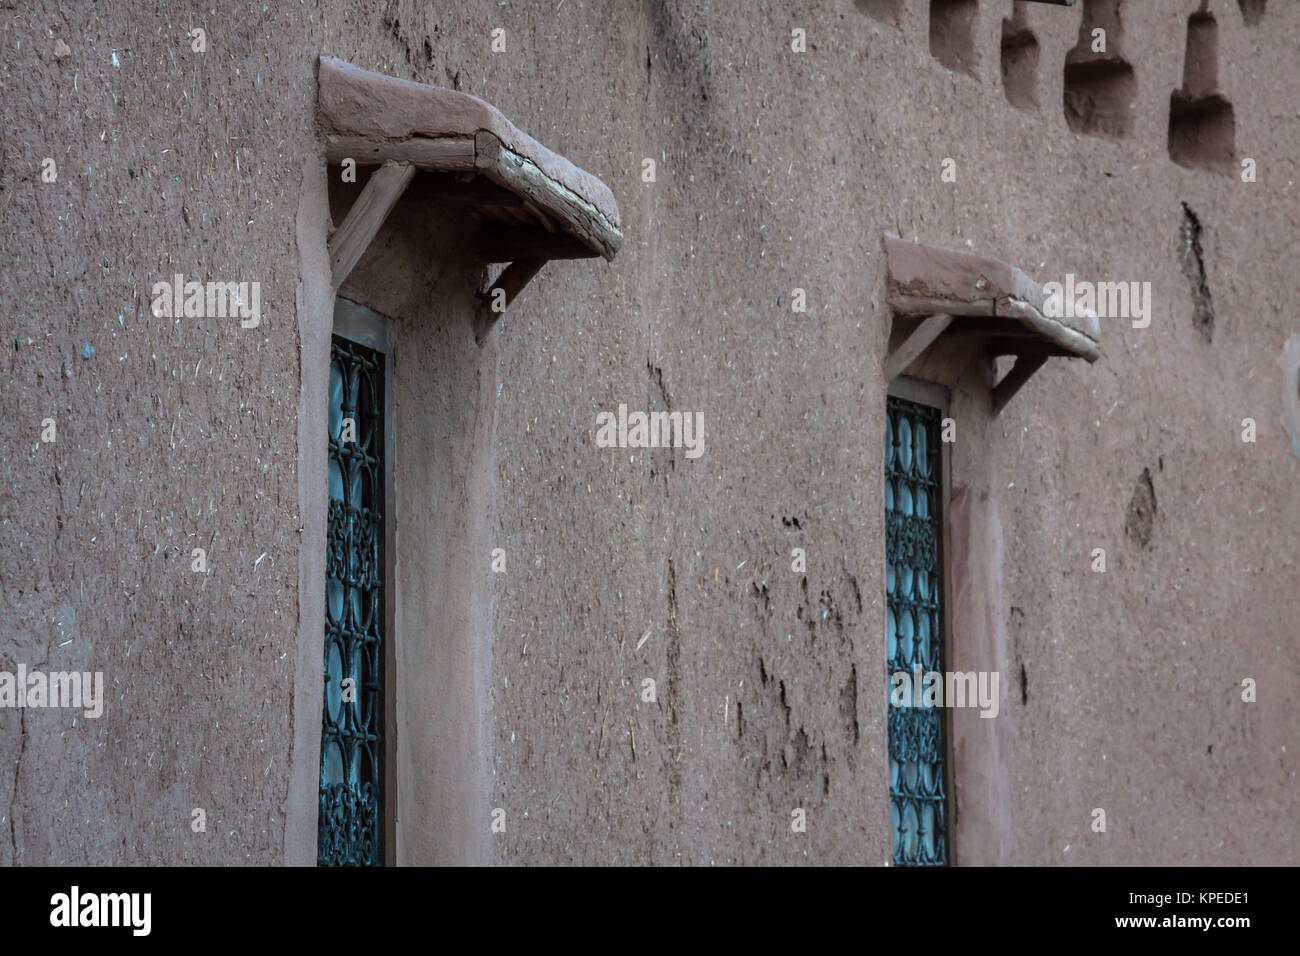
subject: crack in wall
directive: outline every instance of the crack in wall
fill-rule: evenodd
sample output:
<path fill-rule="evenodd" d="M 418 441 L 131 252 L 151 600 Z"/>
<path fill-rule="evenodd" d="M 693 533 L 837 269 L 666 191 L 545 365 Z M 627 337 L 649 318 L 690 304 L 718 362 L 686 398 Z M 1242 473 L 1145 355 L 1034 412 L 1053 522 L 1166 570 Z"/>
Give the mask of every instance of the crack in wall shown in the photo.
<path fill-rule="evenodd" d="M 857 704 L 857 683 L 856 664 L 852 664 L 850 675 L 841 691 L 841 712 L 845 720 L 845 728 L 846 738 L 851 736 L 852 742 L 856 746 L 860 739 L 860 727 Z"/>
<path fill-rule="evenodd" d="M 648 415 L 658 412 L 672 413 L 673 405 L 664 383 L 662 369 L 646 361 L 648 376 L 646 411 Z M 675 472 L 676 464 L 676 449 L 669 443 L 665 446 L 649 449 L 648 456 L 651 483 L 661 479 L 666 482 L 669 472 Z"/>
<path fill-rule="evenodd" d="M 1157 507 L 1153 483 L 1149 469 L 1144 468 L 1135 488 L 1128 507 L 1125 525 L 1125 531 L 1129 538 L 1140 548 L 1148 548 L 1153 532 Z"/>
<path fill-rule="evenodd" d="M 1186 202 L 1182 202 L 1183 220 L 1181 227 L 1181 249 L 1182 271 L 1191 284 L 1191 292 L 1193 300 L 1193 326 L 1209 344 L 1212 340 L 1215 322 L 1215 315 L 1210 291 L 1208 287 L 1201 237 L 1203 227 L 1199 219 Z"/>
<path fill-rule="evenodd" d="M 677 618 L 678 608 L 675 565 L 672 559 L 667 558 L 668 593 L 668 621 L 667 625 L 668 643 L 666 654 L 669 689 L 668 708 L 668 745 L 670 800 L 679 807 L 682 778 L 679 762 L 681 754 L 681 731 L 677 702 L 681 689 L 681 637 Z"/>
<path fill-rule="evenodd" d="M 9 809 L 9 816 L 12 853 L 10 866 L 18 866 L 18 847 L 16 833 L 16 815 L 19 804 L 18 794 L 21 770 L 26 745 L 25 710 L 19 707 L 20 731 L 19 753 L 15 764 L 13 792 Z"/>

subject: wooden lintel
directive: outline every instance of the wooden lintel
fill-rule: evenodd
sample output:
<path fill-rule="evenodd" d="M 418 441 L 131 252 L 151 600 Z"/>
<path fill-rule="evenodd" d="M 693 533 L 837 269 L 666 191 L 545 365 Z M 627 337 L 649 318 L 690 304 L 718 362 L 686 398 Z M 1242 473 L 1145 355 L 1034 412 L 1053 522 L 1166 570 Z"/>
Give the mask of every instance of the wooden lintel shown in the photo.
<path fill-rule="evenodd" d="M 551 233 L 539 228 L 494 226 L 485 226 L 481 233 L 479 258 L 486 262 L 513 262 L 528 259 L 572 259 L 597 257 L 598 253 L 587 244 L 565 233 Z"/>
<path fill-rule="evenodd" d="M 376 140 L 354 135 L 333 135 L 326 140 L 326 157 L 331 164 L 340 164 L 346 159 L 353 159 L 360 166 L 375 165 L 390 162 L 407 162 L 421 169 L 445 172 L 472 172 L 475 168 L 475 140 L 469 137 L 415 138 L 393 141 Z"/>
<path fill-rule="evenodd" d="M 387 162 L 372 175 L 339 228 L 333 233 L 328 242 L 332 282 L 336 289 L 341 286 L 381 227 L 414 175 L 416 167 L 409 163 Z"/>
<path fill-rule="evenodd" d="M 1046 354 L 1020 355 L 1016 360 L 1014 366 L 994 388 L 992 393 L 993 415 L 998 415 L 1016 393 L 1048 359 Z"/>
<path fill-rule="evenodd" d="M 497 279 L 481 296 L 482 300 L 475 322 L 476 341 L 481 345 L 495 323 L 527 284 L 547 262 L 546 258 L 523 258 L 512 261 L 502 272 Z"/>
<path fill-rule="evenodd" d="M 953 316 L 949 314 L 936 314 L 925 319 L 911 334 L 902 345 L 889 356 L 885 364 L 884 375 L 887 384 L 908 368 L 938 337 L 953 321 Z"/>

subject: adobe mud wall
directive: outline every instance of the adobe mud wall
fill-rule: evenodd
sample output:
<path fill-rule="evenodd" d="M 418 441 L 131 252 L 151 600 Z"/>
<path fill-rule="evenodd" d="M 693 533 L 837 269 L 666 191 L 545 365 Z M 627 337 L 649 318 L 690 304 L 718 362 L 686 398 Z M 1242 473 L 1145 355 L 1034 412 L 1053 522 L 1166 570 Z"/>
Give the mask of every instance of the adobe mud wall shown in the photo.
<path fill-rule="evenodd" d="M 447 773 L 482 774 L 481 807 L 467 803 L 476 781 L 437 798 L 482 834 L 411 833 L 410 854 L 502 863 L 885 863 L 889 857 L 883 611 L 884 232 L 1010 261 L 1040 282 L 1065 276 L 1151 281 L 1157 309 L 1149 329 L 1104 319 L 1099 363 L 1051 361 L 995 420 L 979 420 L 988 397 L 957 391 L 952 497 L 973 538 L 1001 530 L 1001 586 L 970 600 L 985 620 L 953 664 L 1001 671 L 1004 698 L 995 729 L 958 729 L 956 761 L 987 769 L 993 737 L 1006 775 L 955 799 L 957 853 L 964 864 L 1294 864 L 1300 857 L 1295 770 L 1297 459 L 1284 424 L 1278 365 L 1294 324 L 1299 6 L 1273 2 L 1253 27 L 1234 4 L 1216 0 L 1218 89 L 1233 105 L 1234 157 L 1257 160 L 1256 182 L 1171 159 L 1169 119 L 1196 0 L 1123 3 L 1122 59 L 1133 69 L 1130 125 L 1120 139 L 1074 132 L 1066 112 L 1065 55 L 1078 44 L 1081 10 L 1031 4 L 1022 20 L 1037 41 L 1036 108 L 1009 103 L 1001 81 L 1002 24 L 1013 5 L 981 0 L 951 70 L 932 55 L 928 3 L 675 3 L 380 1 L 250 5 L 217 1 L 197 19 L 144 4 L 38 3 L 0 12 L 0 292 L 8 379 L 0 401 L 0 665 L 104 671 L 105 716 L 0 708 L 0 863 L 301 863 L 313 837 L 311 768 L 290 770 L 295 739 L 320 732 L 309 689 L 296 707 L 300 589 L 316 588 L 297 461 L 322 384 L 300 378 L 300 349 L 320 349 L 298 318 L 321 303 L 298 292 L 322 251 L 298 218 L 313 160 L 317 56 L 473 93 L 612 187 L 626 241 L 616 260 L 552 263 L 527 287 L 477 356 L 445 326 L 426 329 L 428 349 L 459 357 L 471 405 L 455 416 L 431 398 L 427 414 L 464 431 L 418 454 L 466 454 L 474 488 L 459 529 L 432 515 L 409 528 L 448 547 L 437 572 L 464 594 L 466 682 L 491 689 L 474 716 L 488 738 L 446 757 L 439 684 L 398 742 L 427 795 Z M 704 413 L 704 456 L 595 447 L 594 418 L 618 405 Z M 261 282 L 262 323 L 153 317 L 150 285 L 178 271 L 194 278 Z M 506 551 L 508 573 L 490 576 L 483 544 Z M 807 549 L 807 575 L 789 570 L 793 547 Z M 507 832 L 488 833 L 493 807 L 506 809 Z M 792 808 L 807 809 L 807 833 L 790 832 Z M 187 29 L 206 30 L 207 52 L 193 53 Z M 1107 809 L 1108 833 L 1089 831 L 1095 807 Z M 1258 681 L 1258 703 L 1240 701 L 1244 677 Z M 790 51 L 793 27 L 807 30 L 807 53 Z M 489 52 L 492 29 L 505 29 L 507 53 Z M 657 703 L 640 701 L 643 678 L 657 680 Z M 792 289 L 806 290 L 808 313 L 791 312 Z M 403 490 L 410 508 L 438 483 Z M 1093 548 L 1106 549 L 1107 572 L 1091 571 Z M 41 181 L 44 158 L 57 160 L 58 181 Z M 190 570 L 195 547 L 206 549 L 208 571 Z"/>

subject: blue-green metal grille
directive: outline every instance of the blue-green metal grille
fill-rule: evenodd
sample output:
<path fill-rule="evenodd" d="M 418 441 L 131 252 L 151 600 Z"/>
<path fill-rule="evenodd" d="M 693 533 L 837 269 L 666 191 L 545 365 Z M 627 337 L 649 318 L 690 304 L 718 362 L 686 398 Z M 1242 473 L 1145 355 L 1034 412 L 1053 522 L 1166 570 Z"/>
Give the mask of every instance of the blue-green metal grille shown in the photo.
<path fill-rule="evenodd" d="M 887 598 L 887 663 L 889 776 L 893 864 L 899 865 L 936 866 L 947 864 L 944 730 L 942 708 L 924 706 L 919 685 L 907 706 L 893 705 L 891 676 L 904 671 L 910 680 L 930 672 L 943 673 L 941 596 L 943 592 L 940 546 L 942 492 L 940 414 L 937 409 L 891 396 L 887 400 L 887 430 L 885 444 L 886 576 Z"/>
<path fill-rule="evenodd" d="M 384 611 L 382 572 L 384 537 L 381 511 L 383 502 L 384 360 L 382 355 L 335 335 L 331 353 L 328 430 L 328 480 L 329 484 L 324 686 L 318 844 L 319 865 L 380 865 L 382 861 L 382 802 L 383 647 Z"/>

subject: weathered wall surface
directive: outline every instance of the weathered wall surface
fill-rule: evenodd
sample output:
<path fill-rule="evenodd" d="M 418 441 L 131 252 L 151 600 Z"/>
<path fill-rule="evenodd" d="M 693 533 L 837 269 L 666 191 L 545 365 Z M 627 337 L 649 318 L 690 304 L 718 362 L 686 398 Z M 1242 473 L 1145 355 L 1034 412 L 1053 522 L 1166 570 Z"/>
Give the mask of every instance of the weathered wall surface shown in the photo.
<path fill-rule="evenodd" d="M 1300 615 L 1289 529 L 1300 526 L 1297 461 L 1283 427 L 1279 355 L 1294 327 L 1299 7 L 1272 3 L 1258 28 L 1244 25 L 1236 4 L 1211 4 L 1218 21 L 1219 85 L 1234 105 L 1238 154 L 1258 160 L 1258 181 L 1181 168 L 1168 158 L 1166 126 L 1171 92 L 1181 84 L 1188 0 L 1123 4 L 1122 53 L 1134 69 L 1137 89 L 1127 137 L 1077 136 L 1061 109 L 1064 55 L 1076 44 L 1080 12 L 1032 4 L 1026 19 L 1039 44 L 1036 111 L 1014 110 L 1001 89 L 1000 24 L 1012 4 L 982 1 L 974 24 L 974 76 L 949 71 L 930 54 L 926 3 L 215 3 L 195 24 L 149 5 L 39 5 L 0 12 L 0 279 L 9 380 L 0 400 L 0 666 L 103 669 L 109 687 L 106 715 L 0 710 L 0 863 L 280 862 L 284 858 L 298 609 L 296 223 L 312 138 L 315 57 L 331 53 L 368 69 L 474 92 L 523 129 L 609 183 L 627 241 L 614 263 L 552 262 L 511 308 L 479 360 L 492 383 L 485 535 L 507 553 L 508 573 L 486 577 L 486 554 L 448 554 L 491 619 L 490 786 L 482 827 L 494 806 L 507 810 L 508 832 L 492 839 L 497 863 L 883 863 L 889 858 L 882 595 L 883 233 L 986 253 L 1022 267 L 1040 282 L 1073 274 L 1151 282 L 1156 303 L 1151 327 L 1103 320 L 1103 360 L 1048 364 L 997 420 L 968 376 L 955 396 L 954 500 L 971 503 L 972 534 L 1000 528 L 1001 604 L 990 607 L 978 642 L 954 633 L 954 664 L 1002 672 L 998 739 L 1007 779 L 997 817 L 982 830 L 1007 835 L 958 845 L 961 862 L 1057 863 L 1294 863 L 1296 676 L 1300 657 L 1290 626 Z M 681 451 L 599 450 L 592 439 L 596 412 L 629 407 L 704 412 L 706 452 L 690 461 Z M 149 287 L 172 274 L 262 282 L 262 321 L 153 318 Z M 1211 335 L 1194 320 L 1195 256 L 1183 242 L 1184 203 L 1193 209 L 1214 317 Z M 958 762 L 988 760 L 986 735 L 959 730 Z M 1153 492 L 1152 522 L 1128 516 L 1145 472 Z M 451 332 L 427 333 L 427 346 L 459 355 Z M 982 831 L 957 793 L 958 833 Z M 790 571 L 790 548 L 808 549 L 808 575 Z M 185 31 L 207 29 L 208 51 L 192 53 Z M 188 570 L 193 547 L 208 551 L 207 575 Z M 790 29 L 807 29 L 808 52 L 790 52 Z M 791 289 L 807 290 L 807 315 L 790 312 Z M 1240 701 L 1245 676 L 1259 681 L 1259 703 Z M 1092 808 L 1108 811 L 1108 833 L 1088 829 Z M 41 419 L 58 420 L 58 442 L 42 444 Z M 808 833 L 788 827 L 793 807 L 808 810 Z M 641 702 L 641 679 L 658 681 L 658 703 Z M 504 28 L 507 52 L 489 52 L 491 29 Z M 1105 574 L 1090 571 L 1091 549 L 1106 548 Z M 657 160 L 657 182 L 641 182 L 642 158 Z M 940 182 L 941 160 L 956 160 L 957 182 Z M 189 830 L 194 807 L 206 808 L 209 829 Z M 43 157 L 55 157 L 60 177 L 42 183 Z M 1256 444 L 1243 444 L 1240 421 L 1254 418 Z"/>
<path fill-rule="evenodd" d="M 103 670 L 108 701 L 98 721 L 60 710 L 0 710 L 0 861 L 7 863 L 270 863 L 282 856 L 297 585 L 296 417 L 299 384 L 295 308 L 298 262 L 294 231 L 302 157 L 308 149 L 314 99 L 312 33 L 322 16 L 299 5 L 226 5 L 198 22 L 179 21 L 166 4 L 9 3 L 1 12 L 0 244 L 6 373 L 0 428 L 3 547 L 0 551 L 0 667 Z M 261 325 L 244 330 L 237 319 L 159 319 L 150 310 L 152 284 L 178 272 L 188 279 L 261 282 Z M 195 25 L 208 30 L 208 52 L 193 54 L 185 31 Z M 192 548 L 206 549 L 209 573 L 191 572 Z M 57 442 L 39 442 L 44 418 L 57 420 Z M 57 161 L 57 182 L 40 181 L 45 156 Z M 207 812 L 207 833 L 190 830 L 195 807 Z"/>

